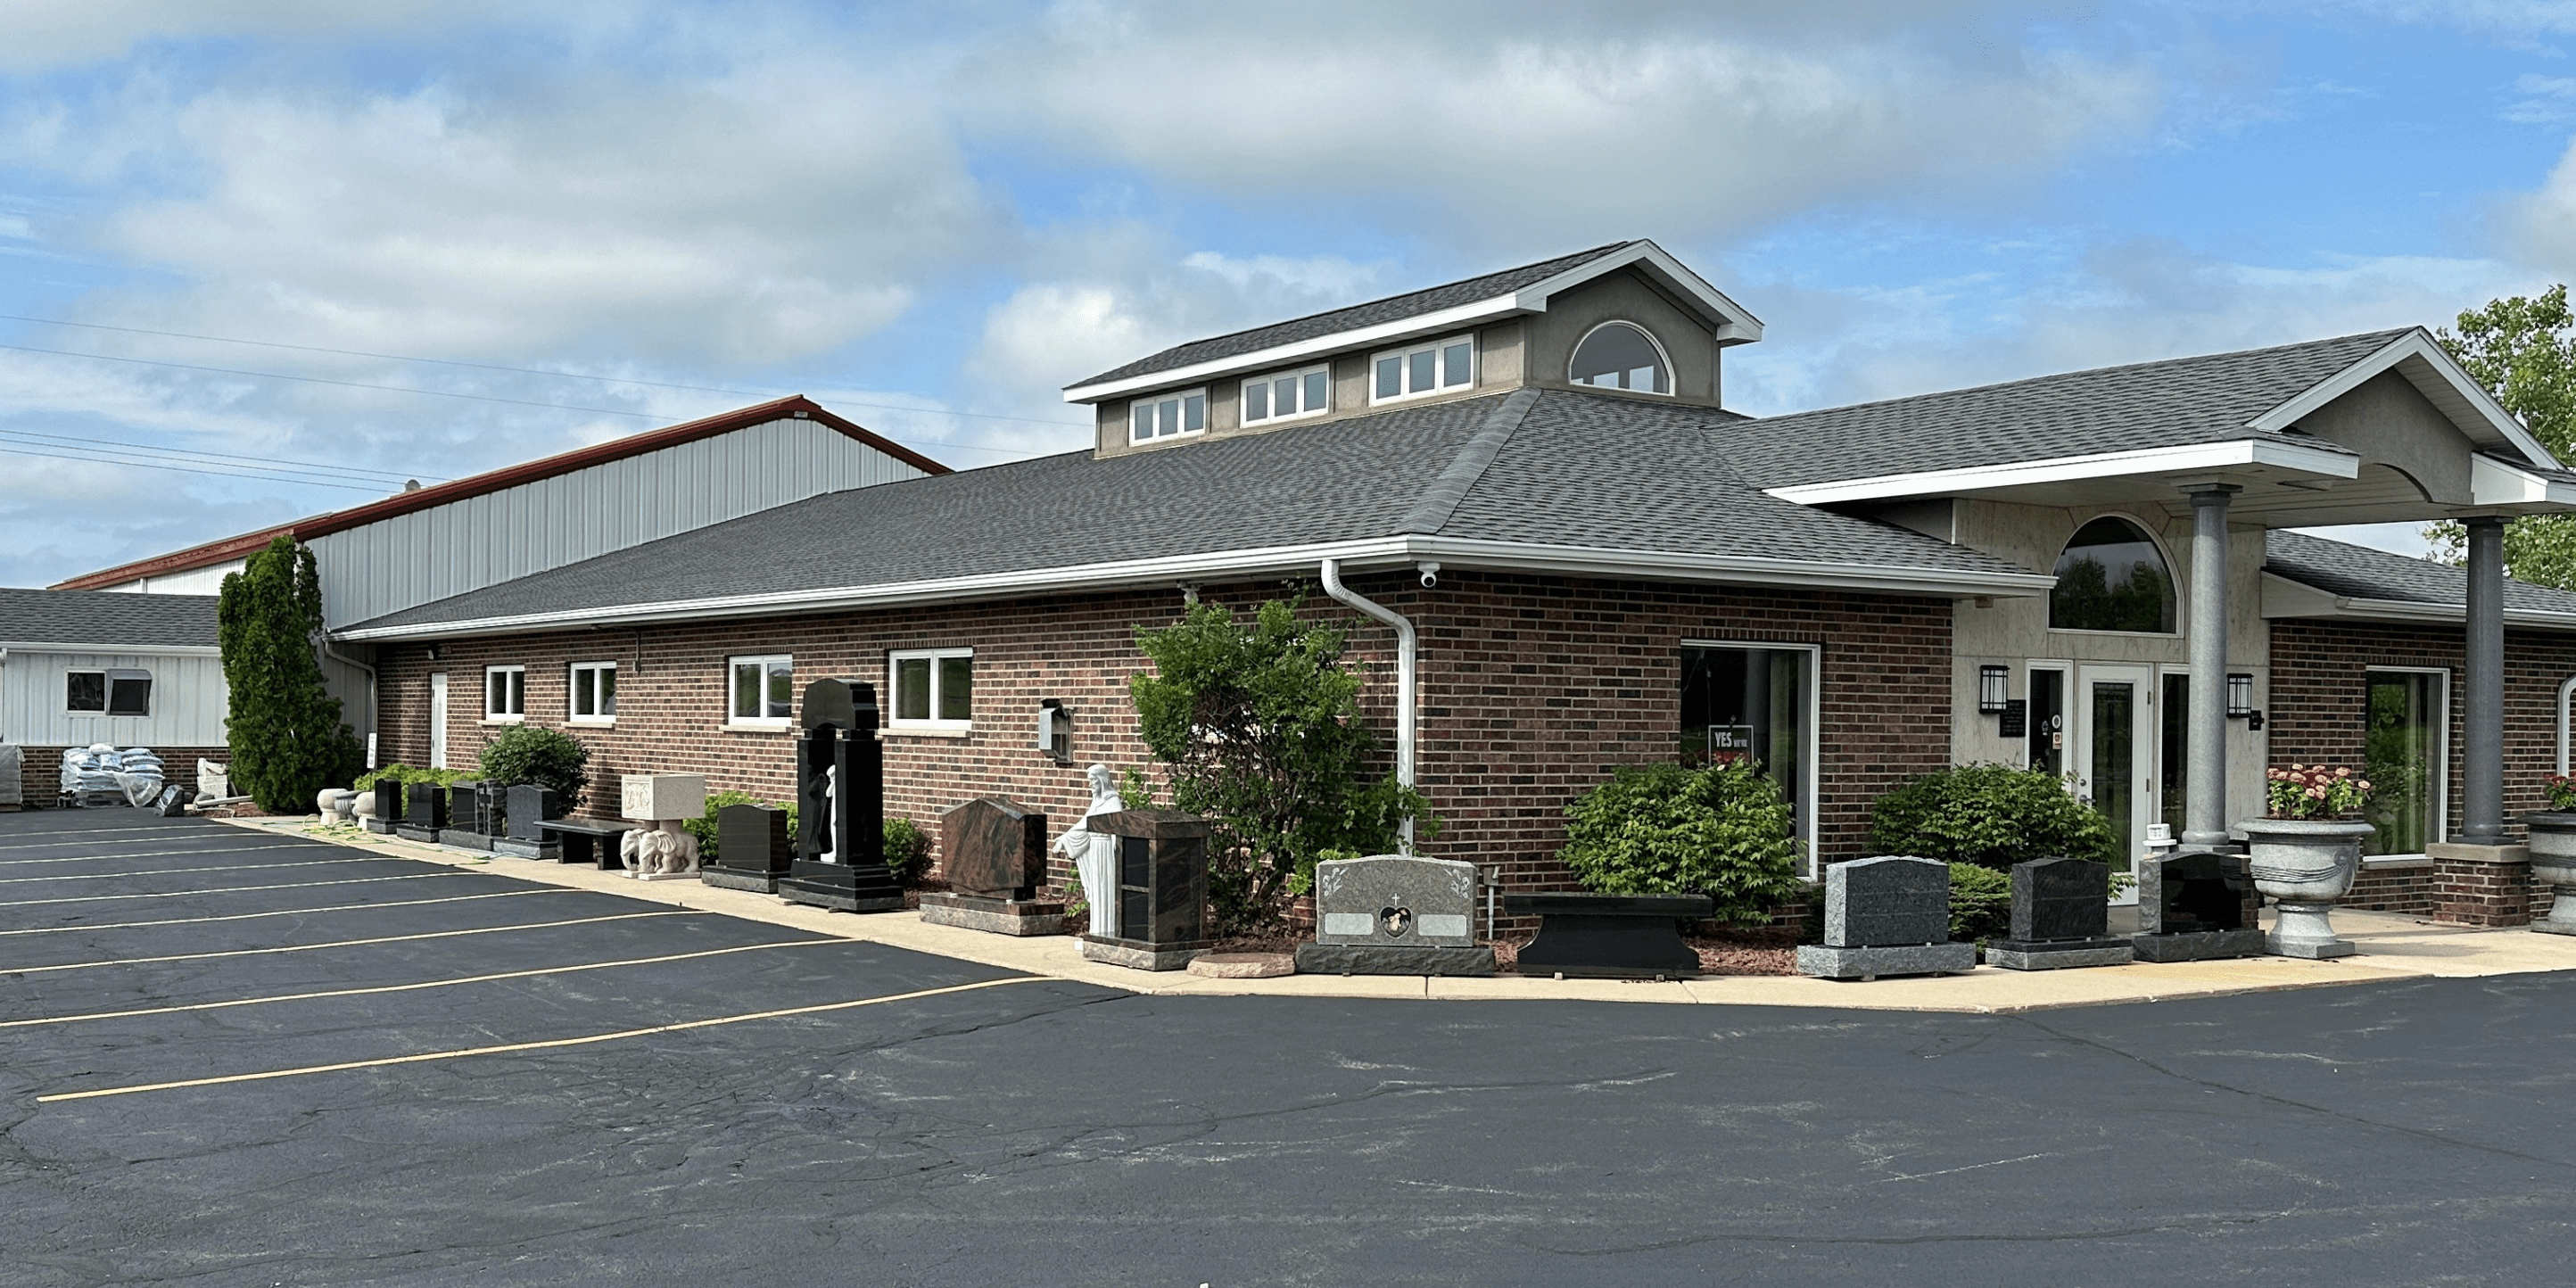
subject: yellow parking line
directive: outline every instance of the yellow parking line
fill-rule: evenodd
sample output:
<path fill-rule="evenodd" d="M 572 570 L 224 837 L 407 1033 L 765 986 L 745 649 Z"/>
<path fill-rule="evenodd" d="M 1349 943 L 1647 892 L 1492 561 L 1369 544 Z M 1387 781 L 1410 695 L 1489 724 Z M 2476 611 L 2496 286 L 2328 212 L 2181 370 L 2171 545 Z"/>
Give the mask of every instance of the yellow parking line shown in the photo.
<path fill-rule="evenodd" d="M 7 1021 L 0 1021 L 1 1029 L 222 1009 L 275 1003 L 421 990 L 546 975 L 664 963 L 768 949 L 829 944 L 848 944 L 855 941 L 832 938 L 747 945 L 618 961 L 550 967 L 466 977 L 384 986 L 374 986 L 284 995 Z"/>
<path fill-rule="evenodd" d="M 247 887 L 229 887 L 198 890 L 171 890 L 0 902 L 0 908 L 32 907 L 80 902 L 109 901 L 325 887 L 341 885 L 435 878 L 475 874 L 459 871 L 434 872 L 348 879 L 336 881 L 278 884 Z"/>
<path fill-rule="evenodd" d="M 0 866 L 8 866 L 92 862 L 108 859 L 146 857 L 163 857 L 175 855 L 219 854 L 288 849 L 332 848 L 309 842 L 294 842 L 285 844 L 179 849 L 111 854 L 99 854 L 33 859 L 0 859 Z"/>
<path fill-rule="evenodd" d="M 36 1097 L 41 1104 L 384 1067 L 432 1061 L 574 1047 L 770 1019 L 833 1012 L 1021 983 L 1050 982 L 1050 976 L 1024 976 L 923 990 L 903 994 L 713 1018 L 578 1037 L 461 1049 L 212 1077 L 52 1094 Z"/>
<path fill-rule="evenodd" d="M 255 869 L 274 870 L 285 867 L 361 861 L 400 861 L 392 856 L 367 856 L 363 859 L 319 859 L 172 869 L 163 869 L 122 872 L 59 874 L 30 877 L 0 877 L 0 884 L 70 880 L 96 880 L 120 877 L 137 877 L 205 872 L 218 872 Z"/>
<path fill-rule="evenodd" d="M 369 910 L 484 899 L 585 892 L 570 888 L 547 888 L 428 899 L 320 907 L 123 923 L 83 924 L 0 930 L 0 936 L 127 929 L 301 915 L 352 910 Z"/>
<path fill-rule="evenodd" d="M 278 954 L 552 928 L 656 917 L 718 915 L 689 908 L 572 919 L 552 922 L 428 932 L 266 948 L 243 949 L 8 968 L 0 968 L 0 976 L 15 976 L 120 966 L 217 959 L 256 955 Z M 374 907 L 401 905 L 364 905 Z"/>

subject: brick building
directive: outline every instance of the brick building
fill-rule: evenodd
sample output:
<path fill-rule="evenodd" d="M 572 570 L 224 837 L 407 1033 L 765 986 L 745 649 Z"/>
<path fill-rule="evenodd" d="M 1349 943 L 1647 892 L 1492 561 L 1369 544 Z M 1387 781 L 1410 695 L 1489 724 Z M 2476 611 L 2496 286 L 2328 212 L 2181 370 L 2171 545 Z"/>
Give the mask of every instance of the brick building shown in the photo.
<path fill-rule="evenodd" d="M 2560 757 L 2576 598 L 2505 581 L 2495 536 L 2503 518 L 2576 506 L 2576 480 L 2419 328 L 2147 363 L 1757 420 L 1722 407 L 1724 354 L 1762 337 L 1758 319 L 1651 243 L 1638 240 L 1177 347 L 1074 384 L 1065 397 L 1095 412 L 1094 445 L 1060 456 L 828 491 L 334 624 L 334 645 L 373 656 L 383 759 L 457 759 L 499 723 L 555 723 L 593 746 L 599 771 L 704 770 L 713 786 L 788 796 L 795 692 L 825 675 L 866 680 L 887 694 L 888 806 L 923 821 L 969 796 L 1000 791 L 1059 817 L 1080 812 L 1087 764 L 1143 765 L 1123 683 L 1143 665 L 1133 632 L 1171 622 L 1194 597 L 1240 606 L 1303 591 L 1307 612 L 1347 618 L 1391 761 L 1451 824 L 1430 851 L 1502 867 L 1512 886 L 1559 885 L 1562 806 L 1620 763 L 1746 753 L 1781 781 L 1814 861 L 1859 856 L 1869 802 L 1908 777 L 1951 762 L 2002 761 L 2063 771 L 2138 853 L 2161 831 L 2208 842 L 2259 808 L 2266 763 L 2375 756 L 2396 767 L 2367 894 L 2391 906 L 2445 908 L 2440 889 L 2512 874 L 2511 820 Z M 2469 525 L 2468 568 L 2448 569 L 2300 535 L 2293 528 L 2446 518 Z M 1044 700 L 1074 713 L 1069 765 L 1032 745 Z M 430 695 L 451 689 L 485 699 L 439 709 Z"/>

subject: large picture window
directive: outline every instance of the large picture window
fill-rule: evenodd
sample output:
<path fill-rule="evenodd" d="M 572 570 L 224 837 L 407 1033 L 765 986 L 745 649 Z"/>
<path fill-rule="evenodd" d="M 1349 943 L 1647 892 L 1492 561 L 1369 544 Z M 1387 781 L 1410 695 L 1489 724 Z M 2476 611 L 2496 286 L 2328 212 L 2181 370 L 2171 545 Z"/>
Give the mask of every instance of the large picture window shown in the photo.
<path fill-rule="evenodd" d="M 729 659 L 729 723 L 785 726 L 792 720 L 794 698 L 791 657 L 786 655 L 738 657 Z"/>
<path fill-rule="evenodd" d="M 1792 809 L 1797 837 L 1808 844 L 1808 863 L 1812 871 L 1817 653 L 1813 648 L 1751 645 L 1693 644 L 1681 648 L 1681 759 L 1691 764 L 1750 758 L 1779 786 Z"/>
<path fill-rule="evenodd" d="M 897 651 L 890 654 L 890 687 L 894 698 L 890 727 L 965 729 L 970 728 L 973 675 L 972 649 Z"/>
<path fill-rule="evenodd" d="M 2368 672 L 2362 776 L 2372 784 L 2363 819 L 2378 830 L 2363 842 L 2365 855 L 2411 855 L 2425 853 L 2428 845 L 2443 840 L 2444 803 L 2447 795 L 2448 672 L 2437 670 L 2374 669 Z"/>
<path fill-rule="evenodd" d="M 2175 593 L 2163 554 L 2140 526 L 2120 517 L 2102 517 L 2085 524 L 2063 550 L 2054 570 L 2058 582 L 2050 598 L 2050 626 L 2055 629 L 2174 634 L 2176 630 Z"/>

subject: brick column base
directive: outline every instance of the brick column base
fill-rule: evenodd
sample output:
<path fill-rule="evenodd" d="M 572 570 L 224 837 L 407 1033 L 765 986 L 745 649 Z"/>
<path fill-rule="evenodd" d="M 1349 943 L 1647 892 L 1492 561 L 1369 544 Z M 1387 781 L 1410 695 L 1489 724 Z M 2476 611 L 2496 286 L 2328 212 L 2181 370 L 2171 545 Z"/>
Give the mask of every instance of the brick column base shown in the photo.
<path fill-rule="evenodd" d="M 2460 843 L 2429 844 L 2426 851 L 2434 861 L 2433 919 L 2440 923 L 2495 927 L 2522 926 L 2531 923 L 2531 879 L 2528 846 L 2519 845 L 2487 846 Z"/>

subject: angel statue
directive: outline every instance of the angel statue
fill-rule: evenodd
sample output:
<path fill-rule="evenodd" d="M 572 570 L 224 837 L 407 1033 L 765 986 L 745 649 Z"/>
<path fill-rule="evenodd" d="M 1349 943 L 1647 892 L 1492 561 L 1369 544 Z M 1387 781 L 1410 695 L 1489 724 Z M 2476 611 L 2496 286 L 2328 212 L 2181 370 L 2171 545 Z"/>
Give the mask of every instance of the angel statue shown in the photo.
<path fill-rule="evenodd" d="M 1089 905 L 1091 935 L 1104 938 L 1116 938 L 1117 868 L 1118 836 L 1090 832 L 1086 824 L 1089 817 L 1126 810 L 1112 770 L 1104 764 L 1094 764 L 1086 771 L 1093 797 L 1083 819 L 1075 822 L 1056 841 L 1052 848 L 1073 861 Z"/>

